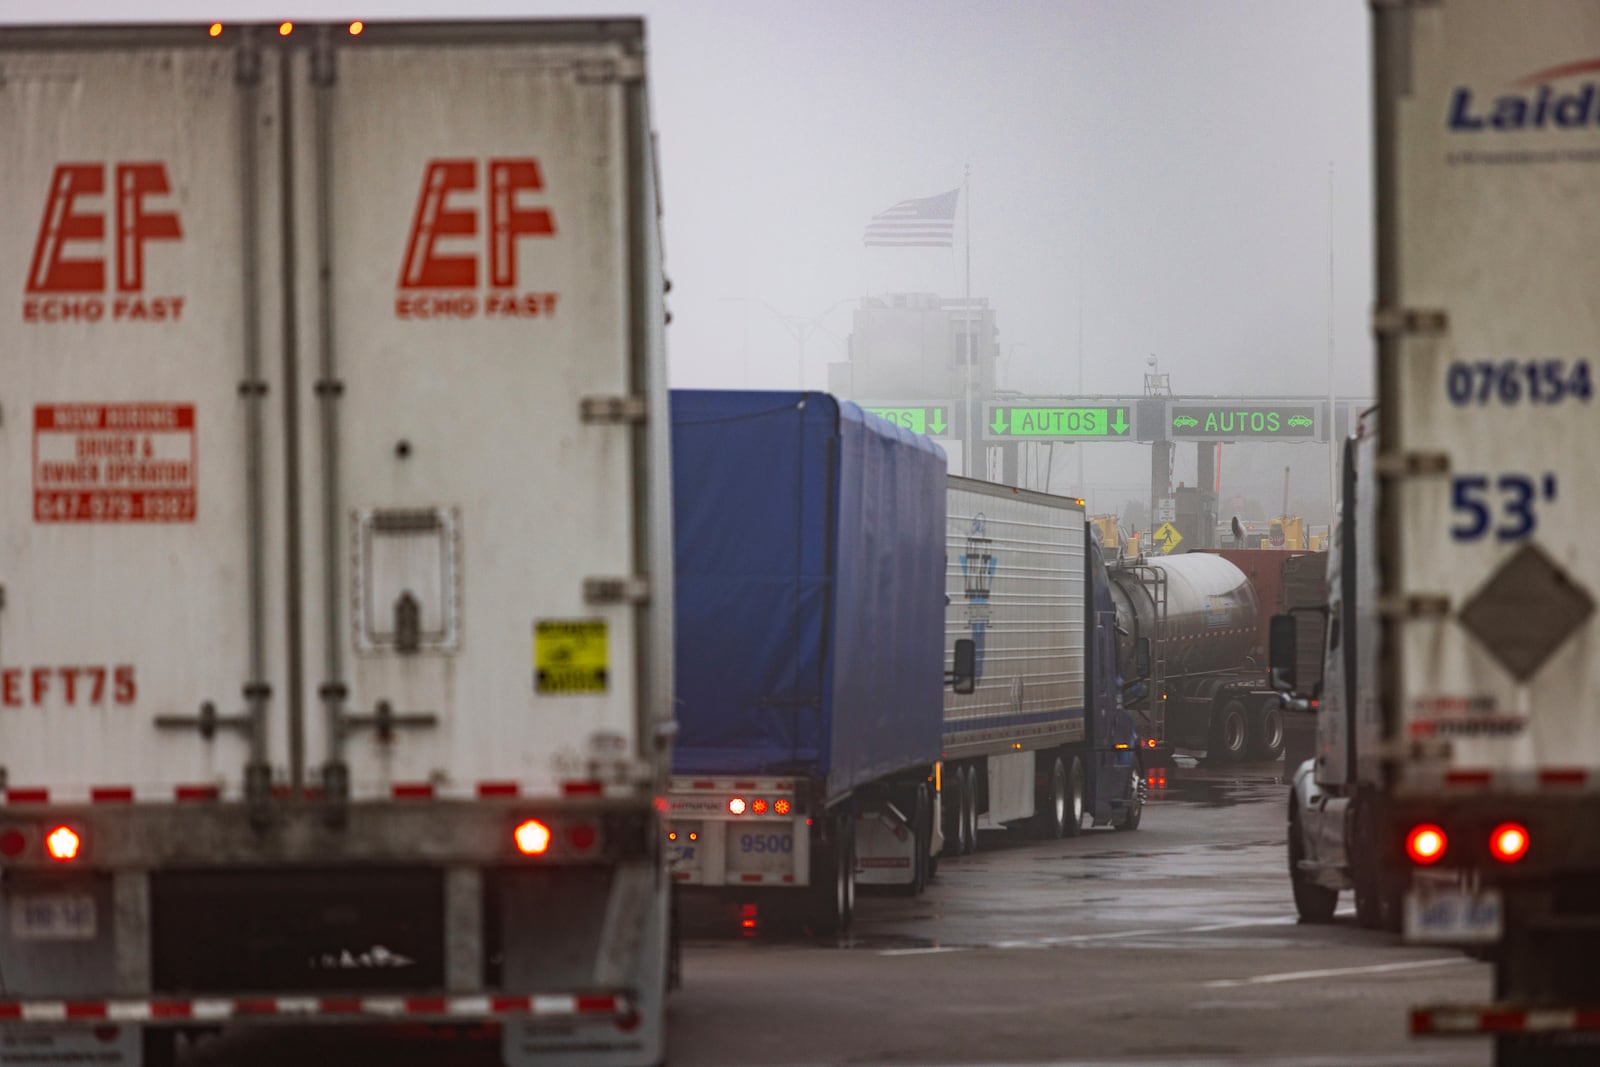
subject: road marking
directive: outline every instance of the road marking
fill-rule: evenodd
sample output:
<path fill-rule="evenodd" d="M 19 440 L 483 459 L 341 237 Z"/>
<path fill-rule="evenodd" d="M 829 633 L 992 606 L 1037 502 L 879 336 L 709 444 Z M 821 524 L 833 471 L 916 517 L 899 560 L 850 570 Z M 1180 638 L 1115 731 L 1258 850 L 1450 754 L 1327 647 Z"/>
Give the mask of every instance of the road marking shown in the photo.
<path fill-rule="evenodd" d="M 1245 979 L 1216 980 L 1204 983 L 1205 988 L 1227 988 L 1366 974 L 1375 974 L 1419 969 L 1474 962 L 1466 957 L 1447 957 L 1385 964 L 1261 975 Z"/>
<path fill-rule="evenodd" d="M 1291 925 L 1299 922 L 1295 915 L 1265 919 L 1243 919 L 1190 927 L 1168 928 L 1155 928 L 1058 936 L 1021 940 L 1009 940 L 986 944 L 942 946 L 879 950 L 879 956 L 904 956 L 946 953 L 987 949 L 1005 950 L 1046 948 L 1056 946 L 1091 942 L 1215 932 L 1249 927 Z M 1354 915 L 1349 909 L 1337 913 L 1343 916 Z"/>

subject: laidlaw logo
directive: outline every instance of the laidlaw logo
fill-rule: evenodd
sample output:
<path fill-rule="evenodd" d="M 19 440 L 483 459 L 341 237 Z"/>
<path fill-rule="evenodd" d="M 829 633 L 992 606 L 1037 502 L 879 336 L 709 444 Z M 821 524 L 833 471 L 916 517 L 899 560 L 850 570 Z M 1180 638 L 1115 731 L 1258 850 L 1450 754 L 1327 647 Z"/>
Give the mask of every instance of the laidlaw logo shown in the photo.
<path fill-rule="evenodd" d="M 176 212 L 153 209 L 147 201 L 172 193 L 166 166 L 160 162 L 58 163 L 52 176 L 28 272 L 23 307 L 23 320 L 32 323 L 98 322 L 108 316 L 115 321 L 176 321 L 182 316 L 183 296 L 146 296 L 146 243 L 153 241 L 177 241 L 184 235 Z M 104 245 L 110 229 L 115 277 L 109 278 Z M 96 204 L 106 196 L 108 174 L 112 185 L 111 205 Z M 115 294 L 106 298 L 113 281 Z"/>
<path fill-rule="evenodd" d="M 1503 131 L 1586 128 L 1600 126 L 1600 84 L 1591 79 L 1572 91 L 1558 93 L 1549 83 L 1555 80 L 1589 74 L 1600 74 L 1600 57 L 1548 69 L 1528 76 L 1513 84 L 1516 92 L 1502 94 L 1487 101 L 1479 101 L 1469 87 L 1457 87 L 1450 96 L 1449 127 L 1453 132 Z"/>
<path fill-rule="evenodd" d="M 482 165 L 475 159 L 435 159 L 426 165 L 399 278 L 395 315 L 402 319 L 533 318 L 554 314 L 557 293 L 527 291 L 520 286 L 517 252 L 520 240 L 554 237 L 557 228 L 550 208 L 527 205 L 524 195 L 545 190 L 539 162 L 532 158 L 493 158 Z M 481 171 L 486 173 L 487 196 L 477 198 Z M 483 222 L 481 251 L 477 241 Z"/>

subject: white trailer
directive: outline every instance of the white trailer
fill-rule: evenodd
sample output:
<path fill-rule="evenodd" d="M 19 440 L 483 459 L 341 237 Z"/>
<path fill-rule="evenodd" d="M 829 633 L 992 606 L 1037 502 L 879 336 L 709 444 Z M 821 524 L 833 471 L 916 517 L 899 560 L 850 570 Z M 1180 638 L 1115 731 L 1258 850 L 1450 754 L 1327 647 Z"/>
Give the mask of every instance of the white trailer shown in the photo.
<path fill-rule="evenodd" d="M 1124 708 L 1118 682 L 1116 603 L 1081 501 L 951 475 L 948 480 L 945 622 L 947 666 L 955 667 L 959 642 L 972 642 L 975 664 L 975 684 L 946 691 L 939 804 L 943 851 L 959 855 L 976 850 L 978 829 L 996 829 L 1029 821 L 1042 837 L 1076 836 L 1084 826 L 1107 825 L 1136 830 L 1141 817 L 1143 792 L 1135 751 L 1139 735 L 1132 715 Z"/>
<path fill-rule="evenodd" d="M 98 1063 L 159 1063 L 173 1056 L 175 1028 L 270 1022 L 501 1021 L 506 1064 L 651 1064 L 661 1060 L 669 914 L 659 815 L 671 718 L 671 568 L 661 262 L 641 22 L 10 28 L 0 38 L 0 239 L 0 511 L 0 1027 L 12 1062 L 63 1062 L 91 1044 Z"/>
<path fill-rule="evenodd" d="M 1595 294 L 1600 268 L 1600 7 L 1590 0 L 1435 0 L 1425 3 L 1373 2 L 1376 137 L 1378 436 L 1353 447 L 1345 515 L 1376 530 L 1350 542 L 1358 556 L 1370 544 L 1372 565 L 1339 561 L 1345 594 L 1374 585 L 1375 597 L 1331 621 L 1330 653 L 1351 645 L 1340 787 L 1354 798 L 1342 830 L 1361 910 L 1401 927 L 1409 940 L 1476 946 L 1495 962 L 1493 1004 L 1428 1006 L 1412 1012 L 1413 1033 L 1497 1034 L 1499 1064 L 1593 1063 L 1599 1054 L 1600 840 L 1592 829 L 1600 777 L 1600 630 L 1594 615 L 1600 568 L 1594 537 L 1600 488 L 1594 366 L 1600 343 Z"/>

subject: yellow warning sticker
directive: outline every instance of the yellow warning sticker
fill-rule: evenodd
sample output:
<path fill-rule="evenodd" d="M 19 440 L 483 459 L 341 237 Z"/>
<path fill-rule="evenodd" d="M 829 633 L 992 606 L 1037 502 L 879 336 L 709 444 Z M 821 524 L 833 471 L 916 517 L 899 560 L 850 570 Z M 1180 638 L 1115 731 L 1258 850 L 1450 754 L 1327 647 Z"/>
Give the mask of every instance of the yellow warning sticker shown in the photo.
<path fill-rule="evenodd" d="M 606 692 L 608 687 L 609 646 L 606 621 L 597 619 L 585 620 L 540 620 L 534 625 L 534 674 L 536 692 L 549 694 L 585 694 Z"/>

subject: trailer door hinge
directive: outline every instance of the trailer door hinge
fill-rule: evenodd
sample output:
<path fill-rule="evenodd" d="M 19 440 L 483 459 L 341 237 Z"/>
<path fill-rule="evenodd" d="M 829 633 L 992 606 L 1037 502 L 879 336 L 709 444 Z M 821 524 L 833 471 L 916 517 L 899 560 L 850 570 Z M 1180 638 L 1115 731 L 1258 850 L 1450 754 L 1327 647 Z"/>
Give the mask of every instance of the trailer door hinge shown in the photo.
<path fill-rule="evenodd" d="M 586 603 L 596 605 L 633 604 L 645 604 L 651 599 L 648 579 L 641 577 L 615 577 L 598 576 L 584 578 L 583 595 Z"/>
<path fill-rule="evenodd" d="M 1450 597 L 1440 594 L 1413 594 L 1405 596 L 1385 598 L 1378 603 L 1379 615 L 1387 619 L 1410 620 L 1433 619 L 1447 617 L 1450 612 Z"/>
<path fill-rule="evenodd" d="M 1379 308 L 1372 314 L 1372 331 L 1379 336 L 1406 335 L 1435 335 L 1444 333 L 1449 328 L 1448 312 L 1438 309 L 1398 308 Z"/>
<path fill-rule="evenodd" d="M 1444 475 L 1450 472 L 1451 466 L 1449 454 L 1441 452 L 1436 453 L 1412 452 L 1407 453 L 1384 455 L 1377 460 L 1376 467 L 1378 474 L 1385 477 L 1406 477 Z"/>
<path fill-rule="evenodd" d="M 639 424 L 645 422 L 648 416 L 648 406 L 646 400 L 639 396 L 594 396 L 583 398 L 580 406 L 581 419 L 586 424 Z"/>

